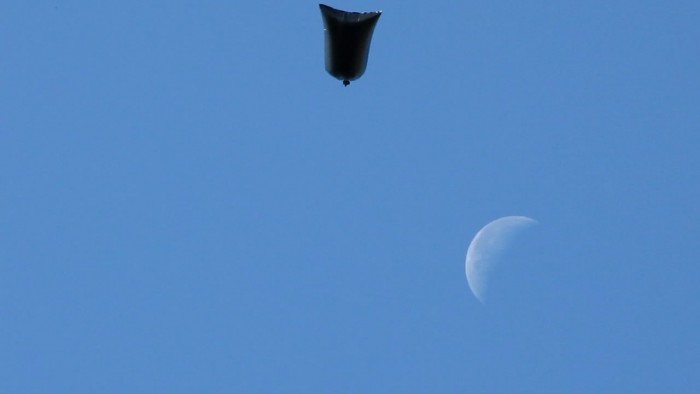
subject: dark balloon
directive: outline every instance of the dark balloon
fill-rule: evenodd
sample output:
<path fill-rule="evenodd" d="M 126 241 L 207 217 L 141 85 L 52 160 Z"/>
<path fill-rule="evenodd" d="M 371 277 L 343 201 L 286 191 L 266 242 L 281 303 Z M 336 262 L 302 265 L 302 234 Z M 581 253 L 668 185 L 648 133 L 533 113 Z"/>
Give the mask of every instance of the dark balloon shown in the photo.
<path fill-rule="evenodd" d="M 324 24 L 325 36 L 325 66 L 328 73 L 340 80 L 347 86 L 350 82 L 359 78 L 365 71 L 367 63 L 372 35 L 376 24 L 382 12 L 348 12 L 335 9 L 320 3 L 320 6 Z"/>

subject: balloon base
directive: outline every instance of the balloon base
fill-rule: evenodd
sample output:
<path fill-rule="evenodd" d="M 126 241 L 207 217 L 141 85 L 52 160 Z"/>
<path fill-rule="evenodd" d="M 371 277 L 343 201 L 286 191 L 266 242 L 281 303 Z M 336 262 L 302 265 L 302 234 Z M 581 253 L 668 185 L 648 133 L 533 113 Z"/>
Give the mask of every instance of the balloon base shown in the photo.
<path fill-rule="evenodd" d="M 346 88 L 350 83 L 348 80 L 344 80 L 343 83 L 343 84 Z"/>

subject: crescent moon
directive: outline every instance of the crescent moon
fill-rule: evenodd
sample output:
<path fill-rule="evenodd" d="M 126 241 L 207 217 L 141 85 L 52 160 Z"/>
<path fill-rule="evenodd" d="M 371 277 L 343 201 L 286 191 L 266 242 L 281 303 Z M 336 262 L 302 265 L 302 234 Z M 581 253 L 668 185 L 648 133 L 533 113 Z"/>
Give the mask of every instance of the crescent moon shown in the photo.
<path fill-rule="evenodd" d="M 465 268 L 467 280 L 472 293 L 481 303 L 485 302 L 488 286 L 489 275 L 498 264 L 501 256 L 507 249 L 510 243 L 524 230 L 538 223 L 535 219 L 524 216 L 507 216 L 495 220 L 487 224 L 477 233 L 469 245 L 466 257 Z"/>

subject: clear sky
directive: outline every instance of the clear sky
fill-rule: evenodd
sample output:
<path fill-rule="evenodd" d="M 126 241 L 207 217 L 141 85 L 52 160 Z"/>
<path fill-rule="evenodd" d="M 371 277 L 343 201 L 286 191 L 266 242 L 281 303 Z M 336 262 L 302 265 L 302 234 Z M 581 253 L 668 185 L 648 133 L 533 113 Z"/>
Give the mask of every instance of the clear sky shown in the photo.
<path fill-rule="evenodd" d="M 366 75 L 346 88 L 324 71 L 322 22 L 317 1 L 5 1 L 0 7 L 0 393 L 616 393 L 700 393 L 700 133 L 700 4 L 696 1 L 347 1 L 328 5 L 354 11 L 384 10 L 374 34 Z M 513 244 L 491 286 L 495 301 L 481 305 L 469 290 L 463 267 L 468 244 L 483 225 L 504 215 L 527 215 L 540 223 Z"/>

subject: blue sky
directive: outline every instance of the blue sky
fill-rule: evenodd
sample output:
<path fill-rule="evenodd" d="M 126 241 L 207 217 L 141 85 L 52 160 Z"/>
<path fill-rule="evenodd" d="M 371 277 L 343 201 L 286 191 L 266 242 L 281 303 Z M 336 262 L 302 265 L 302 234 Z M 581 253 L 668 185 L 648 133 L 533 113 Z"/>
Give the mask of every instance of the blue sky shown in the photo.
<path fill-rule="evenodd" d="M 375 31 L 366 75 L 346 88 L 324 71 L 322 22 L 317 2 L 262 2 L 5 2 L 0 10 L 0 393 L 51 393 L 490 392 L 698 392 L 700 363 L 699 170 L 700 6 L 692 1 L 484 2 L 355 1 L 328 5 L 354 11 L 384 10 Z M 492 288 L 496 301 L 482 306 L 471 293 L 463 271 L 468 242 L 486 223 L 509 214 L 533 217 L 540 224 L 514 245 Z"/>

